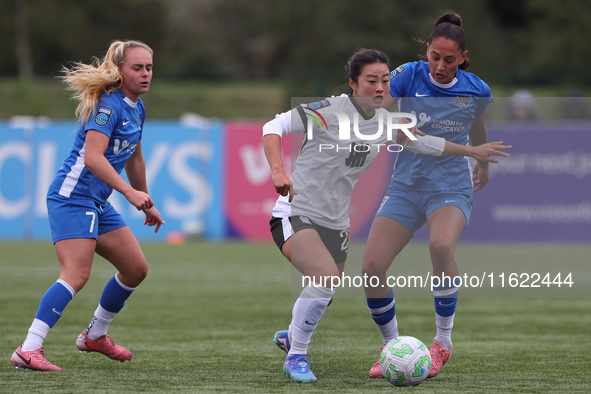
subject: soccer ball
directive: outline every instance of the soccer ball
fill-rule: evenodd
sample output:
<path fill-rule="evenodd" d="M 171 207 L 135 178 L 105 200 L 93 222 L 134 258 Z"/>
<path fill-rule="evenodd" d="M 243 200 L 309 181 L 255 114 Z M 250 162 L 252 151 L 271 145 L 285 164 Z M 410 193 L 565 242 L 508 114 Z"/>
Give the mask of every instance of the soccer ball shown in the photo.
<path fill-rule="evenodd" d="M 396 386 L 401 386 L 418 385 L 426 379 L 431 369 L 431 359 L 429 350 L 424 343 L 412 336 L 399 336 L 388 342 L 383 348 L 380 355 L 380 368 L 385 379 Z"/>

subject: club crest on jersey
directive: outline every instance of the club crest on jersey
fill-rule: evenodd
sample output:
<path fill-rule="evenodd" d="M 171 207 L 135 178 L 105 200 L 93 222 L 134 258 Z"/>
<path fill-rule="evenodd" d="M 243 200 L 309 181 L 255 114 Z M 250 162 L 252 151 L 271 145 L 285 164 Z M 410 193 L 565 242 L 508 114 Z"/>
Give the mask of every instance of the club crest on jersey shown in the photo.
<path fill-rule="evenodd" d="M 471 97 L 463 97 L 457 96 L 456 95 L 455 100 L 459 107 L 463 110 L 467 108 L 468 106 L 472 104 L 473 100 L 473 98 Z"/>
<path fill-rule="evenodd" d="M 95 123 L 100 126 L 104 126 L 107 124 L 112 113 L 112 109 L 110 108 L 102 106 L 98 108 L 95 118 Z"/>
<path fill-rule="evenodd" d="M 405 67 L 401 66 L 398 67 L 390 73 L 390 78 L 392 79 L 396 77 L 398 75 L 405 71 Z"/>

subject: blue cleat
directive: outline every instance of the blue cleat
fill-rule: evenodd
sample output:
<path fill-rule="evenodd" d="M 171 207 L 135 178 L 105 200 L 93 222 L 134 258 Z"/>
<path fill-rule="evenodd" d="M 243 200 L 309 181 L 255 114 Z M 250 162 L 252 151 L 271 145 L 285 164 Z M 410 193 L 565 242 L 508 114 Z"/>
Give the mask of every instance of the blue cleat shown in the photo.
<path fill-rule="evenodd" d="M 283 367 L 283 371 L 287 376 L 291 377 L 292 381 L 300 383 L 308 383 L 317 382 L 317 378 L 311 371 L 309 365 L 309 361 L 306 355 L 297 355 L 287 356 L 287 357 Z"/>
<path fill-rule="evenodd" d="M 273 341 L 279 348 L 287 353 L 289 352 L 290 348 L 290 343 L 288 334 L 288 330 L 283 330 L 285 331 L 278 331 L 275 335 Z"/>

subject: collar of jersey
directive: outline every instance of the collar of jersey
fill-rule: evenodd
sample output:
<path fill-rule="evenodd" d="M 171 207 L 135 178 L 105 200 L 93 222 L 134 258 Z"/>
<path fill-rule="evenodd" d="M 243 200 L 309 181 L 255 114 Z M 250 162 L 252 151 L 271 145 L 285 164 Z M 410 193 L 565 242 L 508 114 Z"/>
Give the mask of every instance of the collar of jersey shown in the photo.
<path fill-rule="evenodd" d="M 121 97 L 124 102 L 127 103 L 130 107 L 134 108 L 137 106 L 137 102 L 134 102 L 126 96 L 124 92 L 120 89 L 116 91 L 113 93 Z M 139 102 L 139 99 L 138 100 Z"/>
<path fill-rule="evenodd" d="M 433 84 L 438 87 L 446 89 L 453 87 L 458 81 L 458 80 L 455 76 L 454 79 L 452 81 L 446 84 L 442 84 L 438 82 L 432 77 L 431 73 L 429 73 L 429 78 L 432 84 Z"/>
<path fill-rule="evenodd" d="M 123 101 L 127 103 L 127 104 L 133 108 L 135 108 L 137 104 L 137 102 L 134 102 L 126 96 L 124 96 Z"/>
<path fill-rule="evenodd" d="M 365 113 L 365 112 L 359 105 L 353 97 L 349 95 L 350 96 L 348 96 L 352 104 L 356 109 L 361 116 L 362 116 L 364 120 L 368 120 L 375 116 L 376 111 L 374 109 L 374 113 L 369 118 Z"/>

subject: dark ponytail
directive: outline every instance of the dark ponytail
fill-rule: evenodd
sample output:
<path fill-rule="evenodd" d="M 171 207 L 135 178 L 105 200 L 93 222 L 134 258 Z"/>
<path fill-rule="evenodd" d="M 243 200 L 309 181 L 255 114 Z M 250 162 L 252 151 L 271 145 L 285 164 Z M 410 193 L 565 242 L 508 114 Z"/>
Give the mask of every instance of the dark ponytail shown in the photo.
<path fill-rule="evenodd" d="M 466 48 L 466 44 L 465 33 L 462 27 L 462 19 L 460 15 L 452 11 L 446 11 L 438 18 L 430 35 L 425 41 L 421 41 L 421 49 L 423 53 L 426 52 L 426 47 L 435 39 L 439 37 L 447 38 L 457 42 L 460 50 L 463 54 Z M 468 70 L 470 66 L 470 61 L 467 56 L 466 59 L 463 63 L 459 65 L 459 68 L 463 70 Z M 422 60 L 427 60 L 427 58 L 424 54 L 420 54 L 419 57 Z"/>

